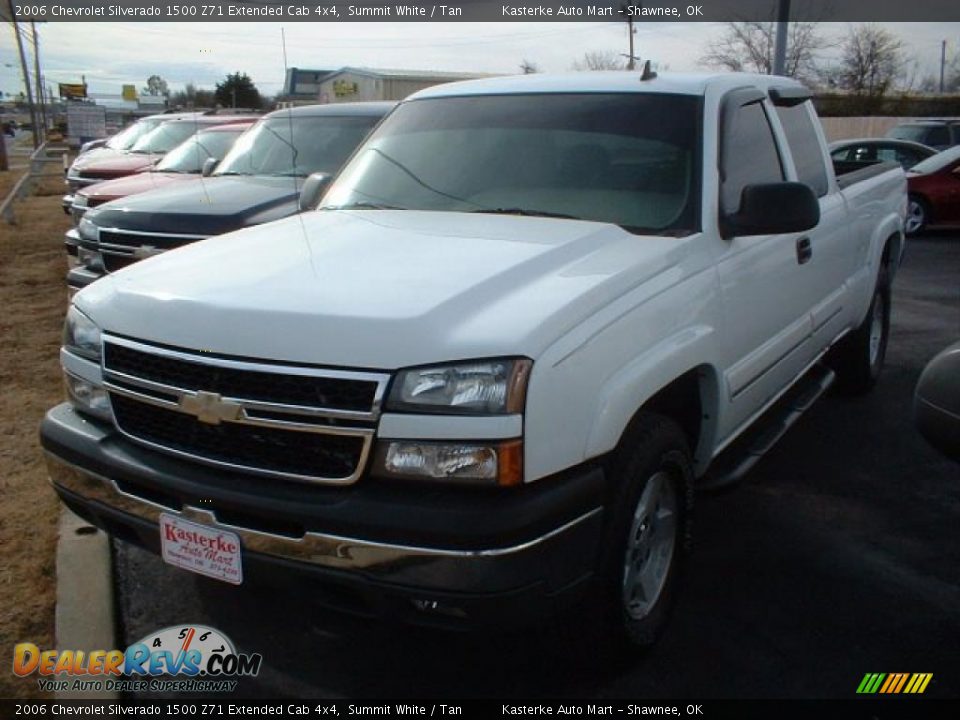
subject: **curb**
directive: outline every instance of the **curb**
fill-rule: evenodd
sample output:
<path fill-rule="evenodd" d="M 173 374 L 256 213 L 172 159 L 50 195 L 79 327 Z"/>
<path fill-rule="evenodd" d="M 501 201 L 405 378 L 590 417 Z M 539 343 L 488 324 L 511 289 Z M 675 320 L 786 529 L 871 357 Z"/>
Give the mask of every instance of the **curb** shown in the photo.
<path fill-rule="evenodd" d="M 62 649 L 90 651 L 116 649 L 116 641 L 112 566 L 109 537 L 63 506 L 60 517 L 56 561 L 57 579 L 55 622 L 55 647 Z M 119 695 L 111 690 L 85 691 L 69 689 L 55 693 L 56 700 L 84 699 L 89 700 L 117 700 Z M 86 681 L 103 680 L 102 676 L 81 677 L 61 675 L 56 680 L 69 681 L 71 689 L 74 680 L 81 679 Z"/>

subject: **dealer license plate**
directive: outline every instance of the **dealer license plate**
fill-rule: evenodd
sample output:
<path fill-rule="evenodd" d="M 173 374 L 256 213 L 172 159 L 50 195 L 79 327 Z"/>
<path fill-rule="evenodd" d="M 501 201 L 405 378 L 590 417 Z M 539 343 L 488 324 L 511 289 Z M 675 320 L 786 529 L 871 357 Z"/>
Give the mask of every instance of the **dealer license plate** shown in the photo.
<path fill-rule="evenodd" d="M 162 555 L 164 561 L 174 566 L 232 584 L 240 584 L 242 580 L 241 544 L 238 535 L 232 532 L 188 521 L 178 517 L 163 513 L 160 517 L 160 528 Z"/>

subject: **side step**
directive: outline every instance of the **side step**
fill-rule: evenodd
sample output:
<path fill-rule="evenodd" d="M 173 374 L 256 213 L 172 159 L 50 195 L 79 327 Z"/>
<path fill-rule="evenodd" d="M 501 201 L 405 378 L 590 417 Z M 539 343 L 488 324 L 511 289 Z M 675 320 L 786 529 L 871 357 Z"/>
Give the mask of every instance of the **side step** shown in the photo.
<path fill-rule="evenodd" d="M 748 472 L 783 436 L 787 431 L 815 402 L 834 383 L 835 373 L 821 363 L 812 368 L 779 400 L 770 408 L 747 430 L 714 460 L 708 473 L 698 486 L 703 489 L 717 489 L 730 486 L 741 480 Z"/>

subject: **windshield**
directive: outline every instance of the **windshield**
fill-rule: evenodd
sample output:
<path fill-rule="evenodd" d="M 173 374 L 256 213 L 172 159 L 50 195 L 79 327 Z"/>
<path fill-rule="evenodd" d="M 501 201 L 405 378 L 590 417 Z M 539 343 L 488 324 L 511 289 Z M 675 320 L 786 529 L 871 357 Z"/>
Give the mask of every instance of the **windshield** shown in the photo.
<path fill-rule="evenodd" d="M 336 173 L 340 167 L 380 118 L 369 116 L 292 116 L 274 115 L 260 121 L 236 143 L 220 164 L 214 175 L 292 175 L 305 176 L 317 172 Z"/>
<path fill-rule="evenodd" d="M 134 153 L 164 154 L 181 144 L 185 140 L 194 134 L 198 129 L 198 125 L 190 121 L 174 122 L 165 122 L 140 138 L 129 150 Z"/>
<path fill-rule="evenodd" d="M 134 123 L 113 136 L 107 141 L 106 146 L 112 149 L 120 151 L 128 150 L 142 137 L 157 127 L 163 121 L 159 119 L 144 119 Z"/>
<path fill-rule="evenodd" d="M 323 209 L 384 207 L 438 211 L 483 212 L 569 217 L 617 224 L 635 233 L 684 234 L 699 229 L 699 98 L 688 96 L 633 94 L 540 94 L 441 98 L 413 101 L 401 105 L 358 152 L 328 193 Z"/>
<path fill-rule="evenodd" d="M 187 140 L 172 150 L 155 166 L 155 170 L 164 172 L 185 173 L 201 173 L 204 162 L 209 158 L 221 160 L 239 136 L 246 130 L 248 126 L 238 126 L 237 129 L 200 132 Z"/>
<path fill-rule="evenodd" d="M 956 146 L 936 154 L 913 166 L 910 171 L 917 173 L 926 174 L 937 172 L 952 163 L 960 160 L 960 146 Z"/>

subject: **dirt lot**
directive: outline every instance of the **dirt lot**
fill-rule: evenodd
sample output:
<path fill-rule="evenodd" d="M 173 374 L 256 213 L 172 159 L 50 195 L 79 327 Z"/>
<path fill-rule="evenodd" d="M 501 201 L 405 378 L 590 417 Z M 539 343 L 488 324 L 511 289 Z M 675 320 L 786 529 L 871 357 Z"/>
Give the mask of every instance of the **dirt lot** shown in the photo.
<path fill-rule="evenodd" d="M 0 583 L 5 601 L 0 605 L 0 650 L 11 653 L 14 643 L 29 641 L 43 647 L 54 647 L 55 551 L 57 532 L 58 502 L 48 484 L 37 436 L 37 425 L 45 410 L 58 402 L 63 393 L 57 357 L 66 302 L 65 267 L 62 236 L 71 223 L 59 208 L 63 187 L 60 177 L 47 178 L 37 189 L 37 194 L 15 205 L 16 225 L 11 226 L 0 220 L 0 303 L 4 311 L 0 317 L 0 385 L 5 393 L 0 408 L 0 488 Z M 19 682 L 8 672 L 0 672 L 0 697 L 21 697 L 37 694 L 36 684 Z M 13 184 L 22 171 L 0 173 L 0 187 Z"/>

